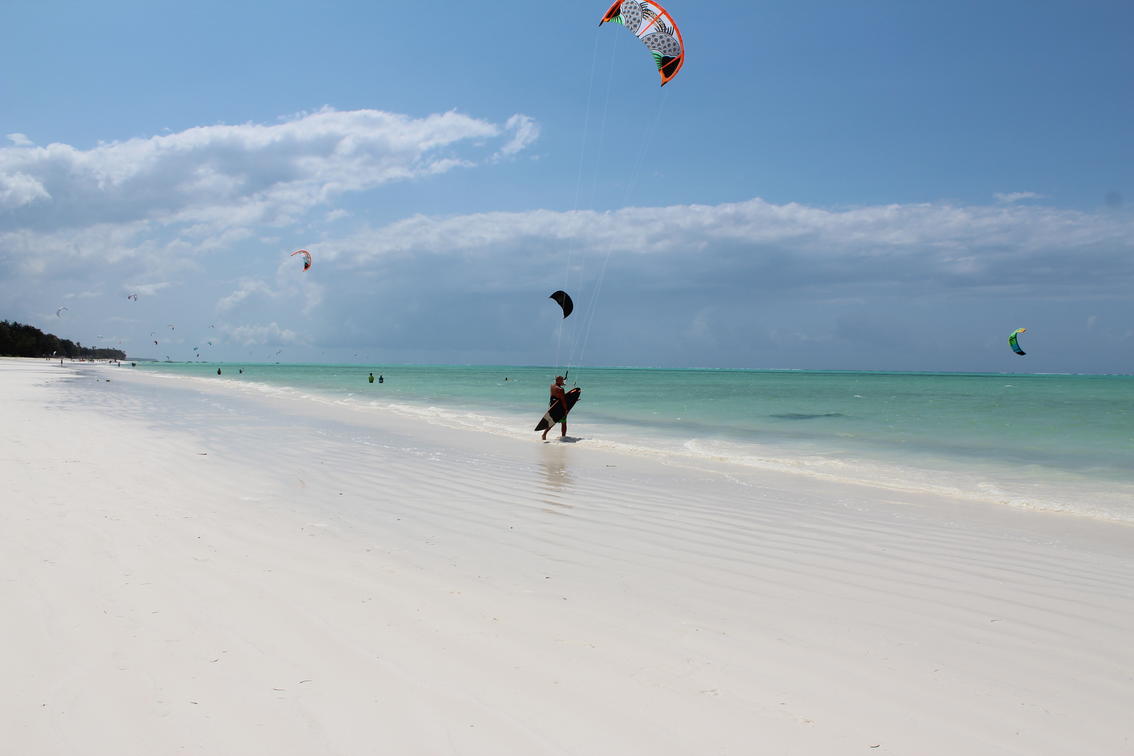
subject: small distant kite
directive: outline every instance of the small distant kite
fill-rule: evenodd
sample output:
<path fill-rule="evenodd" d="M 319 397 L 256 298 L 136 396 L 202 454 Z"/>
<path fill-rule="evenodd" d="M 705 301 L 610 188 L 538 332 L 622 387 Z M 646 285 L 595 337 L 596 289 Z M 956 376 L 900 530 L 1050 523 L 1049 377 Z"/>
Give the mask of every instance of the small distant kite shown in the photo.
<path fill-rule="evenodd" d="M 1024 356 L 1027 353 L 1018 345 L 1018 335 L 1022 333 L 1026 332 L 1027 328 L 1018 328 L 1010 334 L 1008 341 L 1013 351 L 1018 355 Z"/>
<path fill-rule="evenodd" d="M 573 311 L 573 302 L 570 296 L 565 292 L 561 290 L 557 290 L 548 297 L 554 300 L 561 306 L 563 313 L 563 319 L 567 318 Z"/>
<path fill-rule="evenodd" d="M 646 45 L 653 57 L 661 78 L 661 87 L 673 79 L 684 64 L 684 47 L 681 33 L 671 15 L 661 6 L 651 0 L 615 0 L 600 21 L 600 26 L 604 23 L 616 23 L 622 25 Z"/>
<path fill-rule="evenodd" d="M 175 330 L 175 328 L 174 324 L 168 324 L 168 326 L 170 329 L 171 330 Z"/>
<path fill-rule="evenodd" d="M 62 312 L 64 311 L 68 311 L 68 307 L 64 306 L 57 309 L 56 312 L 57 317 L 61 318 L 62 316 Z"/>
<path fill-rule="evenodd" d="M 132 293 L 127 296 L 127 300 L 131 300 L 136 302 L 138 300 L 138 296 L 136 293 Z"/>
<path fill-rule="evenodd" d="M 312 265 L 312 255 L 306 250 L 301 249 L 294 252 L 289 256 L 301 255 L 303 256 L 304 264 L 303 270 L 306 271 L 310 269 Z"/>

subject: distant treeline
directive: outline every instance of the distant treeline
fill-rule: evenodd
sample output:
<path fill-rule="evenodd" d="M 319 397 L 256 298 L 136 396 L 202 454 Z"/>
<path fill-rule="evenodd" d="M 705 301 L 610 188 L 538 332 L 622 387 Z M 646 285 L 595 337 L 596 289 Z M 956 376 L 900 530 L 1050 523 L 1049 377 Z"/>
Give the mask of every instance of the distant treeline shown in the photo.
<path fill-rule="evenodd" d="M 126 355 L 124 351 L 117 349 L 84 347 L 80 344 L 46 333 L 32 326 L 8 321 L 0 321 L 0 355 L 22 357 L 64 357 L 72 359 L 87 359 L 126 360 Z"/>

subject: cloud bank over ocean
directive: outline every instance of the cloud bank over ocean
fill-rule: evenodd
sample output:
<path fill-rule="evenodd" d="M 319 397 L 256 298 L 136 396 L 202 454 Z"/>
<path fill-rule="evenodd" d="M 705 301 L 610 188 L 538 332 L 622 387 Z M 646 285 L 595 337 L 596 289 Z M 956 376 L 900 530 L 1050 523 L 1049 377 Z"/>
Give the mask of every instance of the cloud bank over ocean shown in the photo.
<path fill-rule="evenodd" d="M 54 311 L 57 302 L 79 296 L 116 300 L 126 289 L 141 294 L 148 306 L 108 316 L 162 312 L 161 320 L 216 319 L 231 345 L 351 343 L 431 360 L 455 353 L 467 359 L 542 361 L 550 321 L 525 334 L 523 304 L 542 298 L 545 289 L 570 288 L 582 306 L 576 318 L 596 347 L 581 360 L 619 361 L 618 344 L 639 359 L 669 363 L 765 365 L 801 360 L 800 344 L 839 356 L 866 343 L 896 354 L 916 343 L 927 326 L 948 349 L 948 319 L 992 332 L 1041 312 L 1091 325 L 1092 339 L 1128 340 L 1134 324 L 1121 322 L 1122 304 L 1134 284 L 1134 216 L 1115 207 L 1091 212 L 1050 207 L 1034 192 L 999 193 L 987 206 L 941 202 L 833 207 L 770 202 L 758 197 L 733 202 L 590 210 L 533 209 L 468 213 L 416 213 L 379 225 L 339 204 L 363 205 L 401 182 L 441 182 L 455 170 L 491 173 L 538 142 L 539 122 L 519 113 L 499 124 L 452 111 L 419 117 L 373 110 L 340 111 L 326 108 L 269 124 L 217 125 L 81 148 L 63 144 L 37 146 L 24 134 L 12 134 L 0 153 L 0 259 L 10 273 L 0 285 L 3 295 L 34 313 Z M 312 251 L 316 266 L 304 275 L 287 255 L 300 245 Z M 286 324 L 289 318 L 303 318 L 306 328 Z M 358 313 L 376 312 L 377 325 Z"/>

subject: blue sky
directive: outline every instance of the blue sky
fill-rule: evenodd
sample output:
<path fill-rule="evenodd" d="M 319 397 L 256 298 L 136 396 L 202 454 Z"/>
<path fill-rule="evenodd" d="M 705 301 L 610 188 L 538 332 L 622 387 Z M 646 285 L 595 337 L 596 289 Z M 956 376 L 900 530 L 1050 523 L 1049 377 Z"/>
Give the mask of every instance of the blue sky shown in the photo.
<path fill-rule="evenodd" d="M 1134 372 L 1134 4 L 1127 2 L 667 2 L 688 47 L 686 67 L 664 90 L 645 48 L 623 29 L 597 26 L 606 4 L 513 5 L 456 3 L 10 2 L 0 6 L 0 318 L 26 322 L 86 344 L 120 344 L 132 356 L 240 360 L 476 363 L 1087 372 Z M 562 323 L 546 294 L 561 287 L 573 293 L 578 311 Z M 1027 326 L 1026 359 L 1007 350 L 1007 334 Z M 316 263 L 306 274 L 290 252 L 311 249 Z"/>

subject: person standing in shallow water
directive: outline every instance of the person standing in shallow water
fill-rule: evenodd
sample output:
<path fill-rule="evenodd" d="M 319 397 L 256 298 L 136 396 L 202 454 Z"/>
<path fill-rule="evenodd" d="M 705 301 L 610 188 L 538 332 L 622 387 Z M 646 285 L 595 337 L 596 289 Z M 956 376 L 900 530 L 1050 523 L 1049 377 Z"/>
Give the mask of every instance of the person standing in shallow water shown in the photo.
<path fill-rule="evenodd" d="M 373 373 L 371 372 L 368 377 L 368 382 L 372 384 L 375 380 Z"/>
<path fill-rule="evenodd" d="M 566 397 L 563 388 L 565 380 L 565 376 L 556 376 L 554 383 L 550 385 L 549 390 L 550 394 L 549 403 L 549 407 L 555 405 L 557 401 L 562 403 L 564 408 L 566 408 Z M 561 437 L 566 437 L 567 433 L 567 416 L 565 412 L 563 418 L 559 421 L 561 426 Z M 551 428 L 550 426 L 542 432 L 542 440 L 546 440 L 548 432 Z"/>

